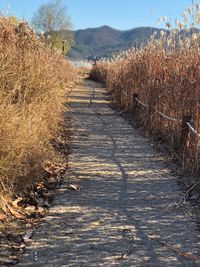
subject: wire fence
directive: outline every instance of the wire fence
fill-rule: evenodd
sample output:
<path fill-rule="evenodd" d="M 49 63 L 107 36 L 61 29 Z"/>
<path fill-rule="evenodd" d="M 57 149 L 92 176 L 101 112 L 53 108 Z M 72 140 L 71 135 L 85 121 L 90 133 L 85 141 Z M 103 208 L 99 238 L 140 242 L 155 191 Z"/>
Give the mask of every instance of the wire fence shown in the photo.
<path fill-rule="evenodd" d="M 189 128 L 196 136 L 200 137 L 200 135 L 192 126 L 189 122 L 186 122 L 186 123 Z"/>
<path fill-rule="evenodd" d="M 182 124 L 183 122 L 183 120 L 178 119 L 167 115 L 159 111 L 155 110 L 155 113 L 159 114 L 159 115 L 168 120 L 178 123 Z M 186 121 L 185 123 L 191 132 L 196 135 L 196 136 L 200 138 L 200 135 L 194 128 L 191 124 L 191 119 L 190 121 Z M 139 98 L 135 96 L 134 98 L 137 102 L 138 103 L 142 106 L 147 108 L 151 108 L 150 107 L 148 104 L 144 103 L 140 100 L 139 99 Z M 124 96 L 129 96 L 130 98 L 130 95 L 128 93 L 124 92 L 123 93 Z"/>
<path fill-rule="evenodd" d="M 177 119 L 164 114 L 162 112 L 154 110 L 156 111 L 154 112 L 160 115 L 164 118 L 175 122 L 182 123 L 182 120 L 179 120 Z M 136 97 L 135 96 L 135 100 L 140 104 L 145 107 L 149 107 L 149 105 L 145 104 L 142 102 Z"/>

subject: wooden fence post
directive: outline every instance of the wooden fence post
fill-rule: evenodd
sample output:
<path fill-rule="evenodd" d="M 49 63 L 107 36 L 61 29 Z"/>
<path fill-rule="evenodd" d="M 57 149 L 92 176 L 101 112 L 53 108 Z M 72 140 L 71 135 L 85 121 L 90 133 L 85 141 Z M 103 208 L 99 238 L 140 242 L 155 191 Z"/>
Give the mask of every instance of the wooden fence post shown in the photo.
<path fill-rule="evenodd" d="M 113 101 L 115 106 L 117 103 L 116 96 L 117 98 L 117 89 L 118 88 L 114 87 L 113 92 Z"/>
<path fill-rule="evenodd" d="M 121 89 L 119 92 L 119 107 L 122 108 L 123 102 L 123 93 Z"/>
<path fill-rule="evenodd" d="M 138 94 L 134 93 L 136 94 L 133 94 L 132 104 L 133 102 L 132 107 L 132 111 L 133 113 L 137 110 L 138 106 L 138 102 L 137 102 L 136 98 L 138 98 Z"/>
<path fill-rule="evenodd" d="M 126 90 L 125 92 L 125 111 L 128 111 L 128 103 L 129 99 L 128 101 L 128 95 Z"/>
<path fill-rule="evenodd" d="M 186 146 L 189 133 L 189 131 L 190 131 L 188 126 L 187 123 L 189 123 L 191 121 L 192 117 L 191 115 L 183 115 L 182 119 L 181 134 L 181 150 L 184 150 Z"/>

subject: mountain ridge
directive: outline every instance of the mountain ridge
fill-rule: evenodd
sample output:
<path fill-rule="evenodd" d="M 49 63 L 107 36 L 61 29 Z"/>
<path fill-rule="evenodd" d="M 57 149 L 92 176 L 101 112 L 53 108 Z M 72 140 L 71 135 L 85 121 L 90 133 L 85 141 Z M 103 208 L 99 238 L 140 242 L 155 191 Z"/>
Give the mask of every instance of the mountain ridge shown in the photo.
<path fill-rule="evenodd" d="M 138 27 L 126 30 L 119 30 L 111 27 L 107 25 L 105 25 L 95 28 L 89 28 L 73 31 L 74 37 L 74 42 L 67 56 L 71 59 L 94 59 L 104 57 L 109 57 L 115 54 L 128 49 L 134 46 L 139 47 L 143 44 L 147 44 L 147 43 L 155 31 L 156 33 L 156 37 L 159 38 L 161 31 L 170 32 L 167 30 L 162 28 L 150 27 Z"/>

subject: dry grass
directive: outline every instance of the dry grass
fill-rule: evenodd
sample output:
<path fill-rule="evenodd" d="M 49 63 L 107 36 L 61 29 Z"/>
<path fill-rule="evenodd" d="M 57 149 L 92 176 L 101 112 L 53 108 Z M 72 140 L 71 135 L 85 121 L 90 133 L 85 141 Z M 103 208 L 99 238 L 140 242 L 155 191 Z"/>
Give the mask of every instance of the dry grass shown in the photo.
<path fill-rule="evenodd" d="M 110 64 L 106 61 L 101 61 L 103 62 L 98 62 L 94 64 L 92 70 L 90 72 L 90 79 L 97 81 L 99 81 L 103 83 L 107 81 L 107 76 Z"/>
<path fill-rule="evenodd" d="M 135 111 L 135 107 L 133 103 L 133 95 L 137 94 L 141 101 L 148 104 L 149 108 L 139 106 L 137 113 L 140 119 L 141 124 L 145 132 L 164 138 L 172 154 L 179 158 L 182 163 L 184 174 L 198 175 L 200 170 L 199 166 L 200 156 L 200 138 L 190 131 L 187 140 L 184 150 L 180 150 L 181 136 L 181 124 L 166 120 L 156 113 L 157 110 L 167 115 L 181 120 L 184 115 L 190 115 L 192 119 L 191 123 L 198 133 L 200 133 L 200 85 L 199 81 L 200 73 L 200 60 L 199 56 L 200 50 L 200 38 L 199 34 L 193 34 L 191 38 L 184 36 L 180 36 L 180 32 L 183 26 L 180 22 L 177 30 L 172 29 L 170 35 L 163 34 L 159 40 L 152 39 L 148 46 L 143 49 L 135 51 L 134 49 L 117 57 L 116 59 L 109 62 L 102 61 L 97 63 L 92 70 L 91 77 L 102 82 L 105 82 L 109 91 L 113 94 L 114 101 L 122 108 L 131 112 Z M 199 19 L 199 6 L 197 5 L 196 15 Z"/>
<path fill-rule="evenodd" d="M 73 68 L 60 56 L 55 54 L 46 48 L 38 39 L 29 27 L 24 23 L 18 23 L 10 19 L 1 17 L 0 20 L 0 188 L 1 194 L 16 193 L 37 180 L 41 179 L 43 172 L 43 163 L 47 160 L 53 160 L 56 156 L 50 141 L 58 134 L 60 124 L 62 120 L 62 114 L 66 100 L 66 94 L 69 84 L 73 81 L 74 77 Z"/>

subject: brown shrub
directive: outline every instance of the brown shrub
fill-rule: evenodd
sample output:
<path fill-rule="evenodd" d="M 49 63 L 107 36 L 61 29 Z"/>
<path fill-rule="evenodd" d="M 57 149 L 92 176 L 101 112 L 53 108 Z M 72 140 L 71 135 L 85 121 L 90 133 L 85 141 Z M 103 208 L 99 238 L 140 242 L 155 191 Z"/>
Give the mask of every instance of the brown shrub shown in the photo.
<path fill-rule="evenodd" d="M 107 77 L 108 69 L 110 65 L 108 62 L 96 62 L 93 66 L 93 68 L 91 69 L 89 78 L 95 81 L 99 81 L 103 83 L 106 81 Z"/>
<path fill-rule="evenodd" d="M 0 126 L 0 190 L 8 191 L 10 189 L 15 192 L 17 188 L 21 190 L 31 183 L 41 178 L 42 172 L 42 166 L 45 160 L 54 159 L 55 153 L 51 144 L 51 140 L 58 132 L 64 109 L 65 97 L 68 87 L 74 76 L 72 67 L 60 56 L 47 49 L 30 28 L 24 23 L 17 23 L 9 19 L 1 17 L 0 21 Z"/>

